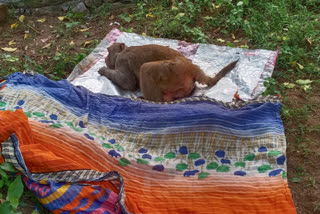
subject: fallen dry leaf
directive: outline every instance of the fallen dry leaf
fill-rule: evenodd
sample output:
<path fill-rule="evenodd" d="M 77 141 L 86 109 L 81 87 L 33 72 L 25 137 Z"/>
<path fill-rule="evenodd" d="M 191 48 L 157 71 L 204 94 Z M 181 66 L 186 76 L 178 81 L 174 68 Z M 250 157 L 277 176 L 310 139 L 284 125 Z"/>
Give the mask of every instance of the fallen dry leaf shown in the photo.
<path fill-rule="evenodd" d="M 237 6 L 239 6 L 243 5 L 243 1 L 239 1 L 237 4 Z"/>
<path fill-rule="evenodd" d="M 177 10 L 179 9 L 175 6 L 172 6 L 171 9 L 173 10 Z"/>
<path fill-rule="evenodd" d="M 234 39 L 236 38 L 234 34 L 230 34 L 232 35 L 232 39 L 236 40 Z"/>
<path fill-rule="evenodd" d="M 153 18 L 155 16 L 151 14 L 146 14 L 147 19 L 148 17 Z"/>
<path fill-rule="evenodd" d="M 226 41 L 220 38 L 218 38 L 217 41 L 222 43 Z"/>
<path fill-rule="evenodd" d="M 85 47 L 92 43 L 92 40 L 84 42 L 84 45 L 83 46 Z"/>
<path fill-rule="evenodd" d="M 299 69 L 303 70 L 304 68 L 304 66 L 295 61 L 294 61 L 287 63 L 294 67 L 298 65 Z"/>
<path fill-rule="evenodd" d="M 140 35 L 145 36 L 146 36 L 146 33 L 144 32 Z"/>
<path fill-rule="evenodd" d="M 60 16 L 57 18 L 61 21 L 63 21 L 65 18 L 65 16 Z"/>
<path fill-rule="evenodd" d="M 17 27 L 18 25 L 18 23 L 13 23 L 15 24 L 11 24 L 10 28 L 13 29 Z"/>
<path fill-rule="evenodd" d="M 45 43 L 50 39 L 48 38 L 44 38 L 46 39 L 41 39 L 42 42 Z"/>
<path fill-rule="evenodd" d="M 116 22 L 112 22 L 108 25 L 110 26 L 115 25 L 119 25 L 120 27 L 120 23 Z"/>
<path fill-rule="evenodd" d="M 299 69 L 303 70 L 304 68 L 304 66 L 303 66 L 297 62 L 296 64 L 298 65 Z"/>
<path fill-rule="evenodd" d="M 185 13 L 179 13 L 173 18 L 178 19 L 179 19 L 183 17 L 184 15 L 185 17 Z M 147 15 L 148 15 L 148 14 L 147 13 Z M 152 15 L 152 17 L 153 17 L 153 16 Z"/>
<path fill-rule="evenodd" d="M 287 82 L 283 83 L 283 85 L 287 88 L 291 89 L 291 88 L 295 87 L 295 84 Z"/>
<path fill-rule="evenodd" d="M 9 62 L 15 62 L 19 61 L 19 58 L 17 57 L 12 57 L 9 55 L 11 57 L 6 58 L 5 60 Z"/>
<path fill-rule="evenodd" d="M 216 9 L 217 9 L 221 6 L 220 5 L 216 5 L 213 3 L 212 2 L 212 7 Z"/>
<path fill-rule="evenodd" d="M 81 29 L 79 31 L 83 32 L 88 31 L 91 27 L 87 28 Z"/>
<path fill-rule="evenodd" d="M 210 16 L 204 16 L 203 19 L 206 20 L 211 20 L 213 18 Z"/>
<path fill-rule="evenodd" d="M 24 15 L 20 15 L 19 20 L 19 21 L 23 23 L 25 18 L 25 16 Z"/>
<path fill-rule="evenodd" d="M 74 41 L 73 40 L 68 44 L 71 45 L 75 45 Z"/>
<path fill-rule="evenodd" d="M 308 79 L 304 80 L 298 79 L 300 80 L 296 80 L 296 83 L 301 85 L 305 85 L 310 84 L 314 81 Z"/>
<path fill-rule="evenodd" d="M 49 43 L 44 46 L 41 48 L 44 49 L 49 48 L 51 45 L 51 43 Z"/>
<path fill-rule="evenodd" d="M 10 48 L 6 47 L 4 48 L 0 48 L 3 50 L 9 52 L 13 52 L 17 50 L 17 48 Z"/>
<path fill-rule="evenodd" d="M 43 19 L 39 19 L 36 21 L 42 23 L 46 21 L 46 18 L 41 18 Z"/>
<path fill-rule="evenodd" d="M 29 34 L 27 33 L 25 33 L 24 38 L 24 40 L 28 38 L 29 36 Z"/>
<path fill-rule="evenodd" d="M 11 45 L 15 45 L 17 43 L 13 41 L 15 40 L 11 40 L 11 42 L 10 40 L 8 44 L 11 46 Z"/>
<path fill-rule="evenodd" d="M 305 91 L 309 90 L 310 88 L 311 90 L 311 85 L 304 85 L 300 87 Z"/>
<path fill-rule="evenodd" d="M 248 49 L 250 47 L 246 44 L 239 46 L 241 48 Z"/>

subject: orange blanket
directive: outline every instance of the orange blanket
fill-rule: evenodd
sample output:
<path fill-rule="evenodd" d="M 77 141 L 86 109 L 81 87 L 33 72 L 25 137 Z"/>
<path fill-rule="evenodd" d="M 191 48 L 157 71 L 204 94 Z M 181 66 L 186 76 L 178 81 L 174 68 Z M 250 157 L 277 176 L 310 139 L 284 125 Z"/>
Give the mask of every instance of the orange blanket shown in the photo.
<path fill-rule="evenodd" d="M 28 76 L 18 73 L 9 77 L 0 93 L 0 122 L 1 162 L 5 161 L 13 163 L 25 176 L 24 181 L 46 207 L 54 213 L 75 213 L 79 211 L 86 213 L 198 213 L 296 213 L 287 184 L 285 159 L 285 140 L 279 113 L 281 104 L 274 98 L 259 98 L 246 103 L 226 104 L 207 99 L 193 98 L 171 104 L 155 104 L 142 101 L 91 93 L 83 88 L 71 86 L 67 81 L 53 82 L 40 75 Z"/>

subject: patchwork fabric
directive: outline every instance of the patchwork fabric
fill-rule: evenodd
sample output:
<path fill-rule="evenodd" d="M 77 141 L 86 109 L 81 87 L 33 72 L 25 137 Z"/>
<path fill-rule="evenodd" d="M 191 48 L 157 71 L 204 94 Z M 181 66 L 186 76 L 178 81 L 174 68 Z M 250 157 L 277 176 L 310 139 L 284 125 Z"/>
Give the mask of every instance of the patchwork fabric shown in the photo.
<path fill-rule="evenodd" d="M 1 83 L 0 98 L 0 136 L 2 160 L 13 163 L 24 175 L 26 184 L 46 207 L 54 213 L 82 211 L 88 213 L 217 213 L 296 213 L 286 179 L 286 144 L 283 127 L 280 117 L 281 102 L 277 97 L 261 97 L 245 102 L 224 103 L 205 97 L 193 97 L 169 103 L 155 103 L 133 98 L 95 94 L 82 87 L 75 87 L 65 80 L 54 82 L 38 74 L 32 75 L 14 73 Z"/>

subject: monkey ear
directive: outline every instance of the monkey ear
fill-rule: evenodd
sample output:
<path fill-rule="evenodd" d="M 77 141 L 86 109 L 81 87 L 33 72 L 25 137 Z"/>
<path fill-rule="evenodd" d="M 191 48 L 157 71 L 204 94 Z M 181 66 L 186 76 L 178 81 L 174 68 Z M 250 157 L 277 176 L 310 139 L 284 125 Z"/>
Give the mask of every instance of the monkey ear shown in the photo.
<path fill-rule="evenodd" d="M 158 72 L 158 79 L 161 81 L 168 81 L 168 80 L 171 75 L 170 75 L 172 72 L 170 67 L 170 63 L 165 63 L 167 62 L 161 64 L 161 70 L 162 71 Z"/>
<path fill-rule="evenodd" d="M 121 51 L 125 49 L 126 47 L 125 43 L 120 43 L 120 47 Z"/>

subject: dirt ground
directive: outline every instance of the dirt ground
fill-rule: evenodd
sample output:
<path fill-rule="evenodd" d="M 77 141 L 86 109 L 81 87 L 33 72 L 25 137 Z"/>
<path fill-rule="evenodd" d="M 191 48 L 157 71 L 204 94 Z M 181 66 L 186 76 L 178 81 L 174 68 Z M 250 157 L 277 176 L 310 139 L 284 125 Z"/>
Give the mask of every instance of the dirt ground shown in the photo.
<path fill-rule="evenodd" d="M 320 150 L 320 139 L 319 128 L 311 131 L 310 129 L 303 137 L 302 142 L 297 145 L 296 143 L 297 137 L 295 130 L 299 127 L 295 121 L 284 121 L 285 132 L 287 141 L 287 165 L 289 185 L 295 205 L 299 214 L 310 213 L 320 213 L 319 211 L 313 209 L 315 206 L 314 201 L 320 199 Z M 303 124 L 314 128 L 319 127 L 320 116 L 320 112 L 319 108 L 320 104 L 320 87 L 318 86 L 315 93 L 306 98 L 305 94 L 298 90 L 291 90 L 288 94 L 289 99 L 292 101 L 293 108 L 298 108 L 307 102 L 311 103 L 315 106 L 314 111 L 310 112 L 309 120 L 304 122 Z M 294 178 L 299 178 L 304 176 L 308 178 L 298 182 L 289 182 Z M 297 147 L 301 147 L 304 149 L 297 149 Z"/>
<path fill-rule="evenodd" d="M 99 17 L 87 18 L 83 24 L 79 25 L 71 30 L 65 29 L 64 25 L 67 21 L 61 21 L 56 17 L 25 17 L 24 24 L 20 23 L 17 20 L 11 19 L 0 27 L 0 47 L 7 47 L 9 42 L 14 40 L 17 51 L 10 53 L 12 56 L 19 57 L 20 60 L 24 59 L 24 55 L 29 56 L 33 61 L 42 66 L 45 75 L 51 78 L 50 67 L 58 53 L 74 54 L 79 53 L 87 53 L 85 48 L 93 48 L 112 28 L 118 26 L 111 23 L 122 21 L 116 16 L 124 11 L 119 11 L 114 14 L 110 14 L 103 18 Z M 300 89 L 294 88 L 288 90 L 287 94 L 288 100 L 284 101 L 286 105 L 292 108 L 297 109 L 301 108 L 306 103 L 312 103 L 309 113 L 309 120 L 306 121 L 301 118 L 290 117 L 284 121 L 285 130 L 287 141 L 287 161 L 289 186 L 292 193 L 293 199 L 299 214 L 320 213 L 320 212 L 315 210 L 316 204 L 320 202 L 320 137 L 319 133 L 320 109 L 320 87 L 315 85 L 311 93 L 307 95 Z M 126 28 L 131 27 L 135 33 L 140 33 L 144 32 L 134 23 L 127 24 L 124 24 Z M 314 129 L 306 129 L 298 144 L 297 142 L 298 131 L 305 127 L 314 127 Z M 222 38 L 227 41 L 231 38 L 224 38 L 224 35 L 219 35 L 215 32 L 211 32 L 211 38 Z M 70 66 L 62 76 L 66 78 L 72 70 Z M 8 68 L 8 62 L 0 59 L 0 63 Z M 18 72 L 24 69 L 22 63 L 21 66 L 15 65 Z M 10 26 L 16 22 L 21 26 L 13 29 Z M 22 213 L 31 213 L 33 208 L 28 209 L 24 209 Z M 86 46 L 84 45 L 85 41 L 96 41 Z M 0 50 L 0 55 L 8 53 Z M 37 20 L 45 18 L 44 23 Z M 79 30 L 89 28 L 88 32 Z M 30 35 L 25 39 L 26 32 Z M 275 72 L 280 72 L 276 68 Z M 0 76 L 4 75 L 0 72 Z M 74 44 L 71 45 L 72 40 Z M 215 41 L 211 39 L 211 42 Z"/>

